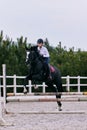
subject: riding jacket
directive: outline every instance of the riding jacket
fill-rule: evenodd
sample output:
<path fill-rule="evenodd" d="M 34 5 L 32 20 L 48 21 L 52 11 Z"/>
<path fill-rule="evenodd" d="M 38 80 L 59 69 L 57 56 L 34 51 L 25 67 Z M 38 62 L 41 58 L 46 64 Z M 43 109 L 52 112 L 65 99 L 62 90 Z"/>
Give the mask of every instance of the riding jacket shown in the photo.
<path fill-rule="evenodd" d="M 41 48 L 39 47 L 38 46 L 38 50 L 41 56 L 43 56 L 44 62 L 46 62 L 48 65 L 49 61 L 49 53 L 46 47 L 42 46 Z"/>

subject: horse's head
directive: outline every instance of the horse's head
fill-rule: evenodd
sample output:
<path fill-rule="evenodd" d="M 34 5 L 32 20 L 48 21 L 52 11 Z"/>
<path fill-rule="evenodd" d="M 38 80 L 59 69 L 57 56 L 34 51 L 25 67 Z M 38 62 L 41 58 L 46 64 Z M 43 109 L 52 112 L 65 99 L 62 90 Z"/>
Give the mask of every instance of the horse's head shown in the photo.
<path fill-rule="evenodd" d="M 29 64 L 34 63 L 36 60 L 38 56 L 38 51 L 37 46 L 34 46 L 30 48 L 31 49 L 26 48 L 26 63 Z"/>

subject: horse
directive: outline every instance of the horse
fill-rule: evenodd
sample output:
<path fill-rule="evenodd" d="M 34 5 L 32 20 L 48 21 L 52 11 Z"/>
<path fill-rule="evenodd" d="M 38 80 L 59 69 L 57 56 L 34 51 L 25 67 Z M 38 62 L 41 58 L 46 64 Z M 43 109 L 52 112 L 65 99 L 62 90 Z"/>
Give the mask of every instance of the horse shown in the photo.
<path fill-rule="evenodd" d="M 62 83 L 61 74 L 60 70 L 54 66 L 50 65 L 49 64 L 50 69 L 50 73 L 52 78 L 49 80 L 44 74 L 44 70 L 43 59 L 41 55 L 40 55 L 38 51 L 37 46 L 33 46 L 30 48 L 26 48 L 26 64 L 30 65 L 29 66 L 29 74 L 25 77 L 24 82 L 24 93 L 27 93 L 26 82 L 29 80 L 34 81 L 34 83 L 37 81 L 45 82 L 45 84 L 53 91 L 51 92 L 55 92 L 56 99 L 61 99 L 61 95 L 63 91 Z M 62 109 L 62 104 L 60 100 L 57 100 L 57 102 L 59 110 L 60 112 Z"/>

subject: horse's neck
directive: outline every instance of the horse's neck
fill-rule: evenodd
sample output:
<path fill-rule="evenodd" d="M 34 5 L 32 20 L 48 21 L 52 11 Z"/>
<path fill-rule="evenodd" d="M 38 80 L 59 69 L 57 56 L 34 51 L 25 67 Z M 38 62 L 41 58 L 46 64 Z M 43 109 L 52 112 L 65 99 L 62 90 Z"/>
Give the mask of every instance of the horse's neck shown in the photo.
<path fill-rule="evenodd" d="M 34 63 L 33 62 L 31 66 L 33 73 L 41 73 L 39 72 L 43 71 L 43 65 L 42 60 L 41 62 L 38 58 Z"/>

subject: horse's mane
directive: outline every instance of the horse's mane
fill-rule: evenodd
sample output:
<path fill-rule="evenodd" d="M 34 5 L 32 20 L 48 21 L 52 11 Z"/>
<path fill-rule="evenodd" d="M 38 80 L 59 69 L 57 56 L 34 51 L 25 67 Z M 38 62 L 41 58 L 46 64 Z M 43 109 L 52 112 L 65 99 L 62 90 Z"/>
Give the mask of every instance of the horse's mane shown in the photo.
<path fill-rule="evenodd" d="M 32 46 L 30 49 L 30 51 L 34 51 L 37 52 L 38 50 L 38 46 Z"/>
<path fill-rule="evenodd" d="M 36 55 L 40 61 L 43 61 L 43 58 L 40 54 L 38 50 L 38 46 L 37 45 L 35 46 L 31 46 L 30 48 L 26 47 L 25 46 L 26 51 L 34 52 L 33 51 L 37 54 Z"/>
<path fill-rule="evenodd" d="M 30 49 L 30 51 L 34 51 L 39 59 L 40 59 L 42 62 L 43 58 L 40 54 L 38 50 L 38 46 L 32 46 Z"/>
<path fill-rule="evenodd" d="M 32 46 L 28 48 L 26 45 L 25 48 L 27 51 L 33 51 L 37 52 L 38 50 L 38 46 Z"/>

